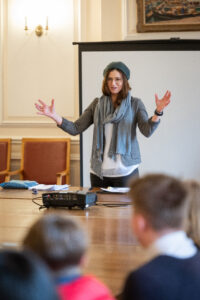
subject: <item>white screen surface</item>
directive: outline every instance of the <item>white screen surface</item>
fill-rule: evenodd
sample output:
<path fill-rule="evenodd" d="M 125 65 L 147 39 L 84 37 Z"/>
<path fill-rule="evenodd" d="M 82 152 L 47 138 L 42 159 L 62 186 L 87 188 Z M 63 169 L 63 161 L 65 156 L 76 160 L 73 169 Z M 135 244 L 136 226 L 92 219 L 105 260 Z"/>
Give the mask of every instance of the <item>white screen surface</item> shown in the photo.
<path fill-rule="evenodd" d="M 199 134 L 200 124 L 199 109 L 200 111 L 200 51 L 97 51 L 91 52 L 82 52 L 82 111 L 92 102 L 95 97 L 101 96 L 101 89 L 103 77 L 102 73 L 106 65 L 113 61 L 122 61 L 131 69 L 131 77 L 129 81 L 132 88 L 132 95 L 141 99 L 145 105 L 149 116 L 153 115 L 155 108 L 155 92 L 161 98 L 167 90 L 170 90 L 172 94 L 170 105 L 165 109 L 160 125 L 153 135 L 149 138 L 145 138 L 138 130 L 137 134 L 140 147 L 142 162 L 139 167 L 140 174 L 160 172 L 169 174 L 184 178 L 193 178 L 200 179 L 200 138 Z M 83 186 L 90 186 L 90 181 L 89 177 L 90 169 L 90 158 L 92 145 L 93 125 L 83 133 L 82 153 L 83 179 Z"/>

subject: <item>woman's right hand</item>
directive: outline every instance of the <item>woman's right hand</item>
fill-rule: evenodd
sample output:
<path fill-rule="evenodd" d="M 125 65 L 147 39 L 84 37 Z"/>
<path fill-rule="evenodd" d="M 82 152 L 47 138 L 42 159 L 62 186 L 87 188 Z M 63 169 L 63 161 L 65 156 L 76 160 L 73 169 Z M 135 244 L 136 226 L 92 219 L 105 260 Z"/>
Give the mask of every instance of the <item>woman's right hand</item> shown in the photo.
<path fill-rule="evenodd" d="M 61 125 L 62 121 L 62 117 L 58 115 L 55 111 L 54 99 L 52 99 L 51 104 L 49 106 L 41 100 L 39 98 L 38 102 L 40 103 L 35 103 L 35 106 L 38 111 L 37 110 L 37 114 L 46 116 L 51 118 L 59 125 Z"/>

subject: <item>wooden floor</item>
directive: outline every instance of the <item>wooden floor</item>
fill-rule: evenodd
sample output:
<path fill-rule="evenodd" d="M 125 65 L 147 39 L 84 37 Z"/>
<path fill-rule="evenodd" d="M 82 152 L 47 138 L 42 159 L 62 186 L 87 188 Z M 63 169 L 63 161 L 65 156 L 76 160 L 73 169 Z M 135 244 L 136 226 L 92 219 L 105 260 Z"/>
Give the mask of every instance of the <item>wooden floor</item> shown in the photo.
<path fill-rule="evenodd" d="M 85 271 L 93 274 L 100 278 L 112 291 L 114 295 L 120 293 L 124 280 L 129 272 L 131 270 L 137 266 L 137 253 L 141 250 L 133 236 L 131 225 L 131 218 L 132 208 L 130 200 L 126 195 L 106 194 L 97 193 L 98 197 L 97 205 L 84 210 L 76 209 L 69 210 L 64 207 L 63 211 L 82 221 L 89 233 L 91 242 L 90 249 L 88 253 L 88 264 Z M 23 190 L 0 190 L 0 243 L 1 247 L 6 247 L 19 246 L 26 232 L 32 223 L 39 217 L 47 211 L 47 209 L 39 210 L 38 206 L 32 202 L 32 195 L 31 191 Z M 37 199 L 38 203 L 42 204 L 41 197 L 39 193 L 40 199 Z M 77 188 L 71 188 L 71 190 L 77 190 Z"/>

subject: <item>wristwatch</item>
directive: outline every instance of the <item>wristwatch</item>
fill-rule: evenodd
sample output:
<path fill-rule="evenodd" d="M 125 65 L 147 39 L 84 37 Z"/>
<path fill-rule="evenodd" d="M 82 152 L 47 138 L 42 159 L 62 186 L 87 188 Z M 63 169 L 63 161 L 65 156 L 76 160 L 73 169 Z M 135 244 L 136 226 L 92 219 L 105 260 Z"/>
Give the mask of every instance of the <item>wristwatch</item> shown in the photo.
<path fill-rule="evenodd" d="M 154 114 L 157 116 L 162 116 L 163 114 L 163 110 L 162 112 L 158 112 L 155 108 Z"/>

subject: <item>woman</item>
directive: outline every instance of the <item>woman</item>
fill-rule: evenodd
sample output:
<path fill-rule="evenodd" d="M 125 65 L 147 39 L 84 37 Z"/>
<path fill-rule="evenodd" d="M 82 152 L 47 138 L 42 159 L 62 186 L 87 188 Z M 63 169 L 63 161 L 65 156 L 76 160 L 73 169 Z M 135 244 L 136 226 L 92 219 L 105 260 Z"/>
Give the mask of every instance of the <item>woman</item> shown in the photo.
<path fill-rule="evenodd" d="M 136 135 L 136 128 L 138 126 L 142 134 L 148 137 L 154 132 L 158 125 L 160 116 L 162 116 L 164 108 L 170 103 L 171 92 L 167 91 L 161 100 L 155 94 L 156 108 L 153 116 L 149 119 L 144 105 L 140 99 L 131 96 L 129 83 L 130 71 L 128 67 L 122 62 L 112 62 L 105 68 L 103 73 L 104 77 L 102 88 L 103 95 L 99 98 L 94 99 L 93 101 L 83 113 L 77 121 L 71 122 L 55 113 L 54 101 L 53 99 L 50 106 L 46 105 L 42 100 L 35 104 L 39 114 L 47 116 L 53 119 L 60 128 L 72 135 L 76 135 L 81 133 L 85 130 L 92 124 L 94 124 L 93 141 L 91 160 L 91 169 L 90 178 L 92 187 L 106 187 L 110 186 L 117 187 L 121 187 L 126 186 L 128 179 L 133 176 L 138 176 L 138 167 L 141 160 L 139 147 Z"/>

